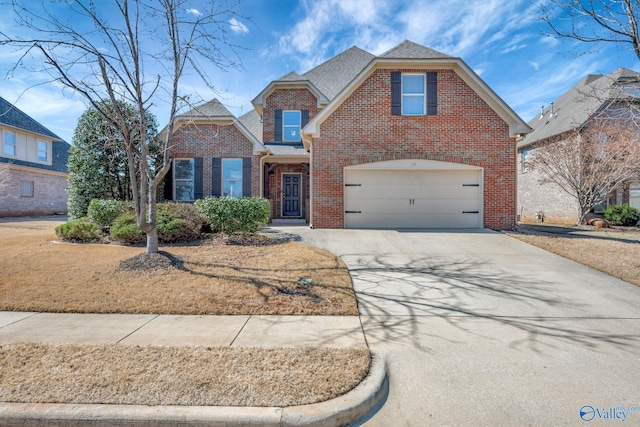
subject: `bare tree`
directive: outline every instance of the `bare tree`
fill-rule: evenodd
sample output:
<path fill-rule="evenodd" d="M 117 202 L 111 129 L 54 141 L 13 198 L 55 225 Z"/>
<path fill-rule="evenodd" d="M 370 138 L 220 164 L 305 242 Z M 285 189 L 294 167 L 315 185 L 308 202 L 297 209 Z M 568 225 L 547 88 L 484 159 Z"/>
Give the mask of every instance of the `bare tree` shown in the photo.
<path fill-rule="evenodd" d="M 550 26 L 553 35 L 560 37 L 573 39 L 583 42 L 603 45 L 607 43 L 613 43 L 627 45 L 633 50 L 636 56 L 640 59 L 640 36 L 638 28 L 638 20 L 640 16 L 640 3 L 636 0 L 608 0 L 604 1 L 584 0 L 551 0 L 540 4 L 542 15 L 542 20 Z"/>
<path fill-rule="evenodd" d="M 613 117 L 604 111 L 584 126 L 573 130 L 559 137 L 554 141 L 549 141 L 531 151 L 530 167 L 539 171 L 542 176 L 541 183 L 554 183 L 571 196 L 577 199 L 579 207 L 578 225 L 582 223 L 586 215 L 602 202 L 615 190 L 640 177 L 640 141 L 639 128 L 628 114 Z"/>
<path fill-rule="evenodd" d="M 173 130 L 173 122 L 182 101 L 187 99 L 179 93 L 179 82 L 188 71 L 198 75 L 211 87 L 204 65 L 208 64 L 224 69 L 237 65 L 237 56 L 228 32 L 230 19 L 237 14 L 233 11 L 238 1 L 227 2 L 219 1 L 204 2 L 208 10 L 193 9 L 187 0 L 116 0 L 96 2 L 89 0 L 64 0 L 56 2 L 42 1 L 40 8 L 34 8 L 33 2 L 11 1 L 20 33 L 28 33 L 27 37 L 0 31 L 0 45 L 12 46 L 24 52 L 17 66 L 32 55 L 42 58 L 42 69 L 47 71 L 54 80 L 84 97 L 120 135 L 126 151 L 134 203 L 138 225 L 147 235 L 146 253 L 158 252 L 158 237 L 156 225 L 156 206 L 157 188 L 170 168 L 169 152 Z M 163 161 L 159 166 L 150 161 L 146 117 L 152 104 L 167 106 L 169 119 L 162 145 Z M 132 126 L 126 111 L 120 108 L 104 110 L 103 99 L 107 99 L 115 106 L 131 104 L 136 108 L 139 121 Z"/>

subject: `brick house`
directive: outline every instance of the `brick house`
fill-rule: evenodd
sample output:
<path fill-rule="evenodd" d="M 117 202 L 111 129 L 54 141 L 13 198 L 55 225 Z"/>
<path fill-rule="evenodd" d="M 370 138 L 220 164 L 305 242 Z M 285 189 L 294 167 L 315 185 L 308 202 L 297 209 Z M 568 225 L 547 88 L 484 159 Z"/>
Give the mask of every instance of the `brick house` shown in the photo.
<path fill-rule="evenodd" d="M 2 147 L 0 151 L 0 167 L 3 172 L 0 181 L 0 217 L 17 216 L 28 216 L 52 214 L 67 214 L 67 162 L 70 145 L 59 137 L 0 96 L 0 135 Z"/>
<path fill-rule="evenodd" d="M 272 82 L 252 100 L 255 110 L 236 119 L 215 100 L 178 118 L 173 151 L 174 169 L 164 195 L 181 199 L 180 186 L 182 181 L 203 191 L 187 192 L 184 201 L 210 195 L 240 195 L 229 186 L 242 178 L 242 195 L 262 196 L 271 200 L 272 221 L 300 221 L 318 228 L 477 228 L 512 229 L 516 219 L 516 138 L 531 130 L 460 58 L 452 57 L 406 40 L 380 57 L 353 47 L 303 74 L 292 72 Z M 188 173 L 179 172 L 186 165 Z"/>
<path fill-rule="evenodd" d="M 553 183 L 540 183 L 543 178 L 540 172 L 529 167 L 527 163 L 540 147 L 564 140 L 569 137 L 576 131 L 583 128 L 596 117 L 606 117 L 610 111 L 616 110 L 614 116 L 620 116 L 621 110 L 628 110 L 640 100 L 640 73 L 622 68 L 607 75 L 588 75 L 548 106 L 541 109 L 541 113 L 527 123 L 534 130 L 518 141 L 518 214 L 521 221 L 532 222 L 536 220 L 536 213 L 542 212 L 546 222 L 567 223 L 576 223 L 579 216 L 579 205 L 577 199 L 569 194 Z M 640 181 L 631 181 L 623 188 L 618 189 L 611 194 L 606 204 L 628 204 L 640 209 Z M 600 212 L 605 206 L 601 206 L 596 210 Z"/>

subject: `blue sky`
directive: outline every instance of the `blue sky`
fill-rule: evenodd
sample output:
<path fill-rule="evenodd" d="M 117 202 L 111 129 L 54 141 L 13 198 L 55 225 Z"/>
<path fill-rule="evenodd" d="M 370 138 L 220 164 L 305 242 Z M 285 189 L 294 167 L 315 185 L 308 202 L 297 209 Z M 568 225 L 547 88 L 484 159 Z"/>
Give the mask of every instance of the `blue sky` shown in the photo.
<path fill-rule="evenodd" d="M 217 96 L 236 117 L 252 109 L 250 101 L 271 81 L 291 71 L 304 72 L 354 45 L 374 54 L 380 54 L 407 39 L 462 59 L 478 73 L 526 122 L 589 72 L 606 74 L 620 67 L 640 70 L 640 64 L 633 52 L 622 46 L 608 45 L 597 51 L 573 41 L 560 41 L 546 35 L 547 26 L 539 20 L 538 1 L 528 0 L 245 0 L 236 9 L 239 14 L 248 18 L 228 22 L 230 32 L 238 45 L 244 48 L 239 51 L 242 67 L 224 72 L 211 67 L 209 73 L 216 86 L 216 94 L 192 76 L 187 76 L 181 87 L 183 93 L 205 101 Z M 17 57 L 15 52 L 0 47 L 1 95 L 70 143 L 79 117 L 86 108 L 84 101 L 56 85 L 47 83 L 47 76 L 37 72 L 21 70 L 7 74 Z M 166 109 L 159 105 L 153 110 L 162 128 L 167 122 Z M 205 0 L 193 0 L 193 8 L 197 8 Z M 33 7 L 38 7 L 40 1 L 33 1 Z"/>

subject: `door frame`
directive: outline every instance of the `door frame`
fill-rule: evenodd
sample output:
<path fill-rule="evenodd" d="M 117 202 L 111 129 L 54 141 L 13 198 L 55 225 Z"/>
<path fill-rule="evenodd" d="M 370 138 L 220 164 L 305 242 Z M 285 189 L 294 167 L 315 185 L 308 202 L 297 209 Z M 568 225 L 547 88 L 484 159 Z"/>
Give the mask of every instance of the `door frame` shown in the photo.
<path fill-rule="evenodd" d="M 296 172 L 282 172 L 281 175 L 281 201 L 280 199 L 281 208 L 280 210 L 281 218 L 303 218 L 303 208 L 302 204 L 303 200 L 302 194 L 303 188 L 302 181 L 303 183 L 303 178 L 302 173 Z M 298 184 L 299 186 L 298 201 L 299 211 L 299 215 L 295 216 L 289 215 L 285 215 L 284 191 L 285 185 L 284 179 L 286 175 L 295 175 L 299 176 L 299 180 Z"/>

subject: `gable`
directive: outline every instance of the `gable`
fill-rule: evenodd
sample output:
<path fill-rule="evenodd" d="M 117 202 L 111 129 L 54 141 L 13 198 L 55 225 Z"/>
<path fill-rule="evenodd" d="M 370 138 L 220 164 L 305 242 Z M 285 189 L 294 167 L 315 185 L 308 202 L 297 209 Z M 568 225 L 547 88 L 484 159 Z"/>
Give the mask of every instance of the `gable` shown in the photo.
<path fill-rule="evenodd" d="M 317 115 L 309 123 L 304 129 L 303 140 L 308 150 L 313 138 L 319 137 L 322 123 L 343 103 L 377 70 L 397 71 L 402 70 L 424 71 L 425 73 L 431 70 L 451 70 L 506 123 L 508 124 L 510 137 L 514 137 L 531 131 L 528 125 L 459 58 L 444 57 L 433 59 L 391 59 L 377 58 L 366 68 L 328 105 Z"/>

